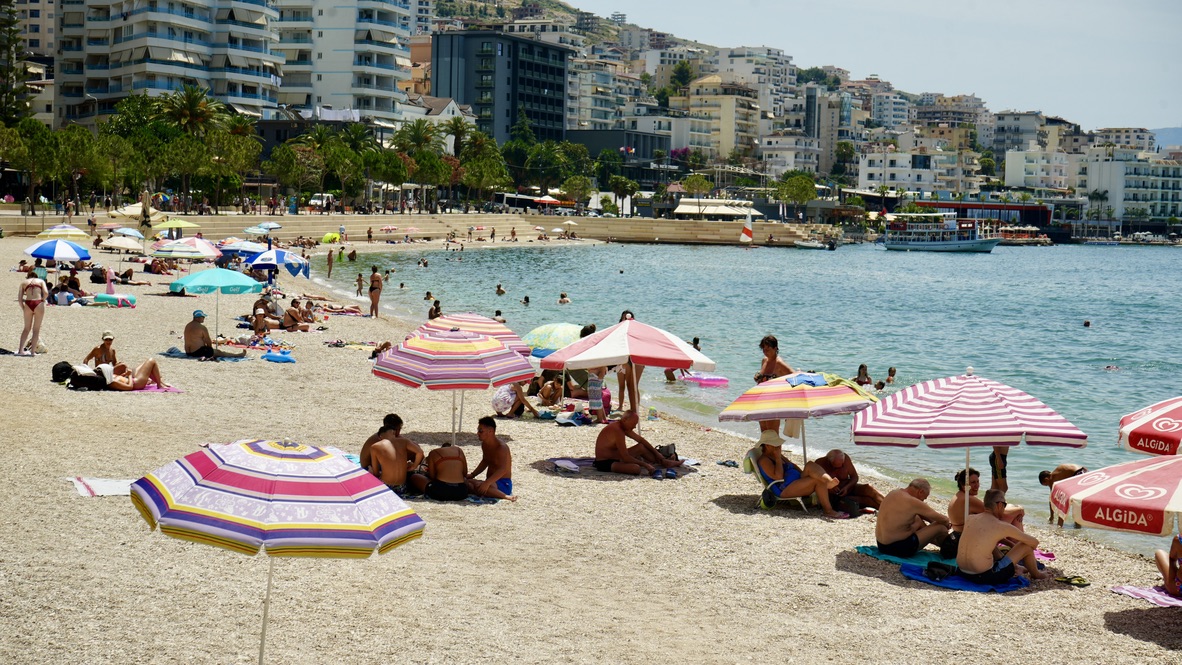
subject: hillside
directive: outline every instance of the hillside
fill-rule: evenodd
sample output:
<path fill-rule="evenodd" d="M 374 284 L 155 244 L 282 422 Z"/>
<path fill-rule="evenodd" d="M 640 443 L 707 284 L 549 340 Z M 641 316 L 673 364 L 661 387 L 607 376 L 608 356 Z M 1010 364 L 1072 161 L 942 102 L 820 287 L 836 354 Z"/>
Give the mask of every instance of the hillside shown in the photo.
<path fill-rule="evenodd" d="M 1163 148 L 1171 146 L 1182 146 L 1182 127 L 1173 127 L 1169 128 L 1152 129 L 1156 137 L 1157 145 Z"/>

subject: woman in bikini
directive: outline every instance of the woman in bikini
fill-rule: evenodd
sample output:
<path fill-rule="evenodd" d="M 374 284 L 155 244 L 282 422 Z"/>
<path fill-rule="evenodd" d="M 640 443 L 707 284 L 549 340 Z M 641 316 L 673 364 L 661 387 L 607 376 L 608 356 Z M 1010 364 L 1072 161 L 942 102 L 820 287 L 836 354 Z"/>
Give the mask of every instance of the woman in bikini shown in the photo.
<path fill-rule="evenodd" d="M 369 291 L 370 305 L 370 310 L 369 314 L 371 317 L 378 318 L 378 305 L 383 285 L 383 280 L 381 275 L 377 266 L 372 266 L 371 270 Z"/>
<path fill-rule="evenodd" d="M 108 382 L 107 386 L 109 390 L 128 391 L 144 389 L 150 382 L 156 384 L 159 389 L 163 390 L 169 388 L 169 384 L 164 383 L 157 363 L 154 358 L 148 358 L 133 371 L 125 370 L 121 373 L 114 372 L 112 377 Z"/>
<path fill-rule="evenodd" d="M 112 331 L 103 331 L 100 345 L 96 346 L 83 360 L 83 364 L 89 364 L 92 360 L 95 367 L 102 364 L 108 364 L 112 366 L 115 374 L 121 374 L 128 369 L 126 365 L 118 361 L 116 352 L 113 346 L 113 341 L 114 337 Z"/>
<path fill-rule="evenodd" d="M 24 324 L 21 335 L 17 355 L 24 355 L 33 356 L 38 346 L 41 326 L 45 311 L 45 303 L 49 296 L 49 290 L 45 282 L 30 271 L 26 279 L 22 281 L 18 291 L 18 302 L 24 318 Z M 30 342 L 26 353 L 26 341 Z"/>

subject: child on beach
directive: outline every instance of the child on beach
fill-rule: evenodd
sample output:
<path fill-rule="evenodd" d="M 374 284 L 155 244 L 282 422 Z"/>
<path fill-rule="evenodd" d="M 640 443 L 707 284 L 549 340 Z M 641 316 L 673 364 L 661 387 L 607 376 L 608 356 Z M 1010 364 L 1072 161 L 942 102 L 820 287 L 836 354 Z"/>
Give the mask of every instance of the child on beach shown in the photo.
<path fill-rule="evenodd" d="M 596 424 L 606 424 L 609 422 L 604 409 L 603 400 L 603 395 L 604 381 L 607 371 L 607 367 L 595 367 L 587 370 L 588 376 L 586 389 L 588 395 L 589 409 L 596 417 Z"/>
<path fill-rule="evenodd" d="M 364 278 L 362 273 L 358 273 L 356 281 L 356 296 L 363 296 L 364 282 Z"/>

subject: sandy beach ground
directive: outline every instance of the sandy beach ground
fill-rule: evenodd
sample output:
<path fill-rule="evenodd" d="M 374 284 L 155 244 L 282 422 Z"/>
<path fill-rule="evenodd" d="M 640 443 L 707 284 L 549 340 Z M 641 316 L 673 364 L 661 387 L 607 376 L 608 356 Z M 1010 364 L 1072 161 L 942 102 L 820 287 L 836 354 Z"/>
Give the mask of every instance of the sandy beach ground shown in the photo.
<path fill-rule="evenodd" d="M 424 538 L 368 560 L 279 559 L 275 564 L 267 659 L 268 663 L 475 662 L 861 662 L 1165 662 L 1177 659 L 1179 612 L 1110 593 L 1111 585 L 1159 583 L 1153 563 L 1035 524 L 1030 528 L 1058 558 L 1051 571 L 1087 577 L 1093 584 L 1083 590 L 1049 581 L 1003 596 L 948 591 L 903 579 L 896 566 L 858 555 L 853 547 L 874 542 L 874 517 L 832 522 L 786 509 L 756 510 L 757 481 L 715 461 L 741 458 L 752 442 L 667 419 L 641 425 L 653 444 L 671 443 L 704 464 L 680 480 L 554 474 L 545 458 L 591 455 L 597 427 L 563 428 L 536 420 L 501 420 L 497 431 L 513 447 L 517 504 L 483 505 L 410 502 L 427 523 Z M 405 322 L 333 316 L 325 333 L 294 334 L 296 365 L 264 362 L 208 363 L 160 358 L 199 307 L 212 315 L 216 297 L 170 298 L 165 278 L 153 286 L 120 288 L 140 297 L 137 309 L 49 308 L 41 337 L 49 352 L 34 359 L 0 356 L 6 460 L 0 470 L 0 661 L 16 663 L 230 663 L 256 660 L 268 561 L 151 533 L 126 497 L 80 498 L 64 477 L 136 478 L 207 443 L 251 437 L 287 438 L 356 452 L 387 412 L 398 412 L 407 423 L 404 433 L 427 449 L 449 438 L 451 394 L 404 388 L 371 376 L 368 352 L 325 347 L 325 340 L 397 340 L 412 326 Z M 50 367 L 59 360 L 80 361 L 109 328 L 120 359 L 133 365 L 155 355 L 167 380 L 185 393 L 76 393 L 50 382 Z M 8 273 L 0 323 L 0 347 L 15 350 L 20 330 L 16 273 Z M 469 392 L 461 442 L 475 463 L 475 417 L 489 413 L 489 393 Z M 220 326 L 226 332 L 254 296 L 222 296 Z M 0 239 L 0 265 L 15 266 L 31 239 Z M 313 283 L 288 279 L 285 283 L 311 292 Z"/>

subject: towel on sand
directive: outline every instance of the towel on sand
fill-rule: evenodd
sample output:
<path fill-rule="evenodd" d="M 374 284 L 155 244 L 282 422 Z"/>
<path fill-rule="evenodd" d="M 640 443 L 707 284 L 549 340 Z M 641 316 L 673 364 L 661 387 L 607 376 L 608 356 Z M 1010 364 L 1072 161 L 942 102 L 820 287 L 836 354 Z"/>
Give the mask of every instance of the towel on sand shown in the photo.
<path fill-rule="evenodd" d="M 162 356 L 175 359 L 197 360 L 199 359 L 189 356 L 177 347 L 171 347 L 166 351 L 159 354 Z M 226 357 L 224 358 L 219 358 L 218 361 L 225 361 L 234 362 L 248 360 L 252 358 L 246 357 L 241 358 L 231 357 Z"/>
<path fill-rule="evenodd" d="M 1155 605 L 1163 607 L 1182 607 L 1182 598 L 1175 597 L 1168 594 L 1163 587 L 1159 586 L 1151 587 L 1138 587 L 1125 585 L 1110 588 L 1112 592 L 1147 601 Z"/>
<path fill-rule="evenodd" d="M 876 546 L 859 546 L 854 549 L 860 553 L 878 559 L 898 564 L 911 564 L 926 568 L 928 563 L 934 561 L 953 566 L 957 565 L 955 559 L 945 559 L 940 556 L 939 552 L 928 550 L 921 550 L 909 558 L 903 558 L 887 554 L 882 554 Z"/>
<path fill-rule="evenodd" d="M 80 496 L 88 497 L 105 496 L 128 496 L 130 492 L 130 485 L 135 481 L 131 480 L 73 477 L 64 479 L 72 483 Z"/>
<path fill-rule="evenodd" d="M 900 570 L 904 576 L 910 579 L 949 589 L 987 593 L 992 592 L 1004 593 L 1028 587 L 1030 583 L 1025 577 L 1015 576 L 1004 584 L 998 585 L 989 585 L 974 583 L 959 575 L 953 575 L 939 581 L 933 580 L 925 576 L 923 567 L 905 563 L 901 565 Z"/>
<path fill-rule="evenodd" d="M 169 386 L 166 388 L 160 388 L 155 383 L 145 386 L 145 387 L 131 392 L 165 393 L 183 393 L 184 391 L 174 386 Z"/>
<path fill-rule="evenodd" d="M 550 458 L 546 460 L 554 465 L 556 471 L 563 471 L 575 473 L 581 472 L 585 469 L 595 471 L 593 467 L 595 457 L 559 457 L 557 458 Z M 687 466 L 687 462 L 699 463 L 695 460 L 685 460 L 682 467 L 673 467 L 673 470 L 677 473 L 679 477 L 691 471 Z"/>

